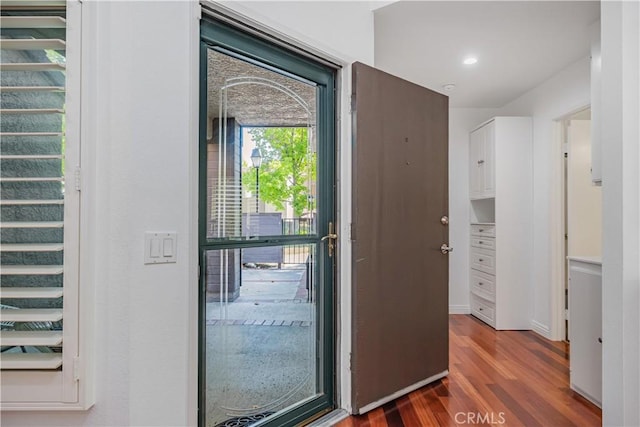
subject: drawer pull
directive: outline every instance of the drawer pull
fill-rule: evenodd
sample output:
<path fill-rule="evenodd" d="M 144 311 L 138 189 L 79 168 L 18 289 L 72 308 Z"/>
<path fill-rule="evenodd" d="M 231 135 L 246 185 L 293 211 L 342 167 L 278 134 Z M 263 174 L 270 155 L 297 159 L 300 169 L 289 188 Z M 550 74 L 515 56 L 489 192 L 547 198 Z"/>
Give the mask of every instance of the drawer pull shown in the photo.
<path fill-rule="evenodd" d="M 483 308 L 481 307 L 479 307 L 479 311 L 483 311 Z"/>
<path fill-rule="evenodd" d="M 485 260 L 481 258 L 477 261 L 482 262 Z"/>
<path fill-rule="evenodd" d="M 479 232 L 484 232 L 484 229 L 479 229 Z"/>
<path fill-rule="evenodd" d="M 602 343 L 602 339 L 600 336 L 598 339 L 599 344 L 600 343 Z"/>
<path fill-rule="evenodd" d="M 484 244 L 484 242 L 483 241 L 479 241 L 479 244 Z"/>
<path fill-rule="evenodd" d="M 484 164 L 484 160 L 479 160 L 478 159 L 477 164 Z"/>
<path fill-rule="evenodd" d="M 479 282 L 478 284 L 479 286 L 483 286 L 483 282 Z"/>

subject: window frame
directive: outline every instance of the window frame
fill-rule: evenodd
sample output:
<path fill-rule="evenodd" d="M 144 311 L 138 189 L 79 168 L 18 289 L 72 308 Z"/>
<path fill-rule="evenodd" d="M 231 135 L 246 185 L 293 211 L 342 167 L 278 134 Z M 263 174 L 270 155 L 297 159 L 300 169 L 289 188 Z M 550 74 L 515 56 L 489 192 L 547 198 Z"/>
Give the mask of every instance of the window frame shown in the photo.
<path fill-rule="evenodd" d="M 22 370 L 16 371 L 2 370 L 2 397 L 0 411 L 64 410 L 87 410 L 95 403 L 93 363 L 94 348 L 90 338 L 93 327 L 93 312 L 90 308 L 93 300 L 93 285 L 87 270 L 80 267 L 86 265 L 90 255 L 86 250 L 81 253 L 80 248 L 85 246 L 87 239 L 83 238 L 87 225 L 82 214 L 87 209 L 87 200 L 81 194 L 82 160 L 86 155 L 81 149 L 82 136 L 86 133 L 86 128 L 81 125 L 81 106 L 83 99 L 82 61 L 83 53 L 88 47 L 82 44 L 83 34 L 83 8 L 80 0 L 51 2 L 51 8 L 65 7 L 66 12 L 65 129 L 65 173 L 63 233 L 64 250 L 63 257 L 64 274 L 63 279 L 63 362 L 61 370 L 55 371 Z M 7 5 L 23 7 L 23 3 L 7 1 Z"/>
<path fill-rule="evenodd" d="M 322 235 L 327 234 L 329 230 L 321 228 L 320 224 L 336 221 L 336 194 L 332 193 L 336 180 L 336 129 L 337 123 L 336 84 L 338 69 L 273 43 L 269 39 L 247 33 L 244 28 L 224 22 L 215 15 L 208 15 L 200 21 L 200 88 L 199 163 L 199 222 L 198 229 L 200 266 L 198 336 L 199 345 L 198 406 L 198 426 L 206 425 L 206 385 L 206 371 L 205 328 L 199 327 L 205 323 L 206 303 L 203 296 L 205 272 L 204 252 L 212 249 L 216 250 L 237 247 L 247 248 L 259 246 L 283 245 L 301 243 L 318 243 Z M 318 173 L 325 177 L 324 183 L 318 178 L 318 198 L 323 198 L 323 209 L 318 210 L 318 229 L 315 234 L 300 236 L 261 236 L 250 241 L 215 240 L 207 239 L 206 224 L 206 192 L 206 162 L 206 121 L 207 62 L 202 59 L 207 57 L 207 49 L 212 49 L 277 72 L 290 77 L 307 79 L 318 86 L 318 121 L 317 125 L 318 139 L 318 153 L 323 152 L 317 165 Z M 310 420 L 338 406 L 336 374 L 335 297 L 337 280 L 332 262 L 326 262 L 319 266 L 319 275 L 332 278 L 332 285 L 323 288 L 320 297 L 324 303 L 319 308 L 322 312 L 318 333 L 322 335 L 322 343 L 317 354 L 321 360 L 317 379 L 323 390 L 320 394 L 289 407 L 282 413 L 258 422 L 254 426 L 274 426 L 293 425 Z M 326 144 L 320 147 L 321 138 L 326 138 Z"/>

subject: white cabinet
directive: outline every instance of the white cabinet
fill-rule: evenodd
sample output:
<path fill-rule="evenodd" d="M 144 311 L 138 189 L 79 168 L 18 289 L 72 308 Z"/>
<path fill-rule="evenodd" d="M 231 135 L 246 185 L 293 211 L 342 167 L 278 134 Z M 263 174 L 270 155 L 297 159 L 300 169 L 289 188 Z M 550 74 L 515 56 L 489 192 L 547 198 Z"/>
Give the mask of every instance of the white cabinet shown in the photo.
<path fill-rule="evenodd" d="M 533 197 L 532 126 L 530 117 L 495 117 L 471 132 L 469 145 L 470 155 L 470 247 L 469 260 L 470 310 L 473 315 L 497 329 L 531 329 L 530 318 L 531 284 L 533 273 L 532 265 L 533 231 Z"/>
<path fill-rule="evenodd" d="M 569 329 L 570 351 L 570 386 L 574 390 L 597 405 L 601 407 L 602 393 L 602 292 L 601 287 L 602 277 L 600 260 L 596 258 L 569 257 Z"/>
<path fill-rule="evenodd" d="M 495 278 L 495 235 L 496 229 L 494 224 L 484 223 L 471 224 L 470 270 L 471 312 L 474 316 L 495 327 L 495 303 L 496 299 Z"/>
<path fill-rule="evenodd" d="M 494 122 L 490 122 L 472 132 L 470 136 L 470 198 L 475 199 L 494 197 L 495 191 L 495 177 L 494 158 L 495 160 Z"/>

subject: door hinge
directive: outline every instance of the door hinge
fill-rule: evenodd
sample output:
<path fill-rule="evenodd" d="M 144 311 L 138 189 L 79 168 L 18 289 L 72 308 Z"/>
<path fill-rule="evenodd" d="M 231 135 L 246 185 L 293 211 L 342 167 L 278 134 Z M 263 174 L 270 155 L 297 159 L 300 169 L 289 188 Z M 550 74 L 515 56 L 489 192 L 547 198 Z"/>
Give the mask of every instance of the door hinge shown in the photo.
<path fill-rule="evenodd" d="M 569 320 L 569 310 L 567 309 L 565 309 L 565 320 Z"/>
<path fill-rule="evenodd" d="M 350 226 L 350 235 L 349 237 L 351 241 L 355 241 L 356 240 L 356 236 L 355 227 L 353 223 L 351 223 Z"/>
<path fill-rule="evenodd" d="M 75 190 L 77 191 L 81 191 L 81 170 L 79 166 L 76 166 L 74 173 L 74 182 Z"/>
<path fill-rule="evenodd" d="M 79 381 L 80 379 L 80 358 L 78 357 L 74 357 L 73 360 L 73 377 L 74 381 Z"/>
<path fill-rule="evenodd" d="M 349 365 L 348 367 L 349 371 L 352 371 L 352 354 L 350 351 L 349 356 Z"/>
<path fill-rule="evenodd" d="M 351 98 L 350 113 L 351 113 L 355 112 L 356 108 L 356 99 L 355 95 L 352 95 Z"/>

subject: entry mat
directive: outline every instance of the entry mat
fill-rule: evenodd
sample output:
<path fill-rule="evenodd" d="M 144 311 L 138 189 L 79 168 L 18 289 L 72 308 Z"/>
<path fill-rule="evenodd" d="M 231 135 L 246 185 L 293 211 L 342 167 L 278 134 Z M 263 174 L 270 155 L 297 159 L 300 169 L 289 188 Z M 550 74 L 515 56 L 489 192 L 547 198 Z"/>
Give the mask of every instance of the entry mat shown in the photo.
<path fill-rule="evenodd" d="M 246 416 L 235 417 L 227 420 L 216 425 L 215 427 L 246 427 L 250 426 L 256 422 L 261 420 L 273 414 L 273 411 L 268 411 L 262 413 Z"/>

